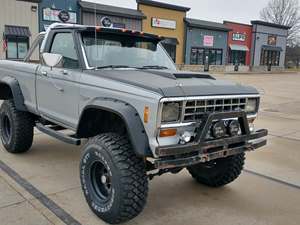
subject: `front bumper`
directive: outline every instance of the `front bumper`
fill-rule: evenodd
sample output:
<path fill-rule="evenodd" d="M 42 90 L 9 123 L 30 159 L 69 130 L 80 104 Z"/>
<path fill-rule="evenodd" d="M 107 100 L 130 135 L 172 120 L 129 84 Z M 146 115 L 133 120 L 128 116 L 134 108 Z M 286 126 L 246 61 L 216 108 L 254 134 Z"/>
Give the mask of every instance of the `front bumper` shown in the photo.
<path fill-rule="evenodd" d="M 253 151 L 267 144 L 267 141 L 261 138 L 268 136 L 268 131 L 265 129 L 259 130 L 253 133 L 250 133 L 249 127 L 246 115 L 244 112 L 235 112 L 231 113 L 220 113 L 207 115 L 202 121 L 207 121 L 201 123 L 198 129 L 198 132 L 193 143 L 182 145 L 159 147 L 157 148 L 155 153 L 159 158 L 153 162 L 156 169 L 167 169 L 181 167 L 185 167 L 200 163 L 210 162 L 209 161 L 234 155 L 249 151 Z M 211 126 L 212 122 L 216 120 L 228 119 L 237 117 L 241 127 L 242 134 L 238 136 L 215 140 L 206 141 L 206 135 Z"/>

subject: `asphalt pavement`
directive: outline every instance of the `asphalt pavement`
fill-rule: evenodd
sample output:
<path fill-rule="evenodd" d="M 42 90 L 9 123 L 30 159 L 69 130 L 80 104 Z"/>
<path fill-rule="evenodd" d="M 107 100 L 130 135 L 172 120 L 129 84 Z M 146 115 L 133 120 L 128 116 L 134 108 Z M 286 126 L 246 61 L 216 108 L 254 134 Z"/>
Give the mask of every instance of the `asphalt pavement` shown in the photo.
<path fill-rule="evenodd" d="M 261 111 L 255 124 L 257 128 L 267 128 L 270 132 L 267 146 L 255 152 L 247 153 L 247 158 L 245 170 L 237 180 L 228 186 L 218 189 L 210 188 L 197 184 L 185 170 L 176 175 L 165 175 L 156 178 L 150 182 L 150 191 L 147 206 L 141 215 L 126 224 L 139 225 L 180 225 L 184 224 L 195 225 L 284 225 L 300 225 L 300 219 L 300 74 L 280 74 L 248 75 L 215 75 L 219 78 L 233 80 L 240 83 L 252 85 L 258 88 L 262 95 Z M 0 144 L 0 225 L 51 225 L 55 224 L 82 225 L 100 225 L 105 223 L 100 220 L 91 212 L 86 203 L 80 187 L 79 174 L 80 147 L 76 147 L 62 143 L 37 131 L 32 149 L 27 154 L 17 155 L 8 154 Z"/>

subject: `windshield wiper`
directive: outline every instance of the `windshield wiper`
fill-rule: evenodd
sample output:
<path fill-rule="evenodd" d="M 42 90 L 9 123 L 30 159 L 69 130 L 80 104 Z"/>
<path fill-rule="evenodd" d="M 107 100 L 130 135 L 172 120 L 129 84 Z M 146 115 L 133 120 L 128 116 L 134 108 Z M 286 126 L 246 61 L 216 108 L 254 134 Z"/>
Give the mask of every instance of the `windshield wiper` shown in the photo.
<path fill-rule="evenodd" d="M 140 67 L 137 69 L 170 69 L 168 67 L 156 65 L 150 65 L 146 66 Z"/>
<path fill-rule="evenodd" d="M 120 68 L 132 68 L 132 67 L 125 65 L 105 65 L 107 66 L 101 66 L 96 68 L 96 69 L 100 69 L 113 68 L 111 69 Z"/>

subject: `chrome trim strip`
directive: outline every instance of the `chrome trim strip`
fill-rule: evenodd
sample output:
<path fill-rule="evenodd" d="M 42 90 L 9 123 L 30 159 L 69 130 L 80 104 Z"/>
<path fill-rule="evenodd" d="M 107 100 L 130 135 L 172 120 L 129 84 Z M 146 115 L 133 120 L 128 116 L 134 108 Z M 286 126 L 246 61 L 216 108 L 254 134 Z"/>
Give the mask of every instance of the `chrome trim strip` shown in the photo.
<path fill-rule="evenodd" d="M 166 124 L 162 124 L 160 128 L 162 129 L 171 128 L 177 128 L 189 126 L 196 124 L 196 122 L 190 122 L 188 123 L 180 123 Z"/>
<path fill-rule="evenodd" d="M 197 124 L 197 122 L 188 122 L 186 123 L 180 123 L 164 124 L 160 124 L 162 125 L 158 128 L 161 129 L 174 128 L 178 128 L 182 127 L 191 126 Z M 250 119 L 257 118 L 257 114 L 255 114 L 247 116 L 247 119 Z M 229 119 L 225 119 L 228 120 L 233 120 L 238 118 L 227 118 Z"/>
<path fill-rule="evenodd" d="M 258 94 L 249 95 L 251 94 L 247 95 L 225 95 L 207 96 L 200 96 L 182 97 L 178 97 L 162 98 L 160 101 L 161 103 L 173 101 L 181 101 L 198 100 L 204 100 L 219 99 L 223 99 L 240 98 L 260 98 L 260 95 Z"/>

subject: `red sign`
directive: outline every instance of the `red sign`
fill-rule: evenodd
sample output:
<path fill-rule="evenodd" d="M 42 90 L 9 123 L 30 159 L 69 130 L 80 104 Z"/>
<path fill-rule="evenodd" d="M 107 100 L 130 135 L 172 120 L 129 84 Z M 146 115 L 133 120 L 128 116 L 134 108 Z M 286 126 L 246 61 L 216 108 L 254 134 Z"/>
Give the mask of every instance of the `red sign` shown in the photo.
<path fill-rule="evenodd" d="M 214 43 L 214 36 L 211 36 L 205 35 L 203 41 L 203 45 L 207 47 L 213 47 Z"/>

